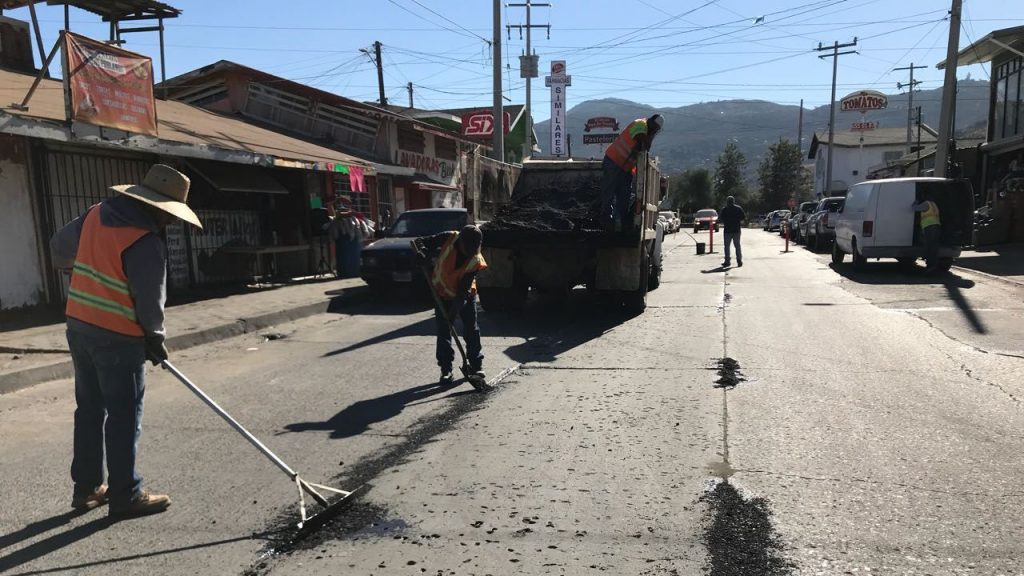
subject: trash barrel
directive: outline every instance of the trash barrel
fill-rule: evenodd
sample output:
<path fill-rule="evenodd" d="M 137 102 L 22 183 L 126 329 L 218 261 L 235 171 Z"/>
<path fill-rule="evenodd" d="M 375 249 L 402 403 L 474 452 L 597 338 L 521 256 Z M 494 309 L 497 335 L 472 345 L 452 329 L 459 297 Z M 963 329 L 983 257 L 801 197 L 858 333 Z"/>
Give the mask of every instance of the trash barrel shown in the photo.
<path fill-rule="evenodd" d="M 705 254 L 706 246 L 707 245 L 703 242 L 697 242 L 696 245 L 696 253 L 697 255 L 701 255 Z"/>
<path fill-rule="evenodd" d="M 336 241 L 335 245 L 336 263 L 336 272 L 338 278 L 354 278 L 359 276 L 361 245 L 361 241 L 344 236 L 340 236 Z"/>

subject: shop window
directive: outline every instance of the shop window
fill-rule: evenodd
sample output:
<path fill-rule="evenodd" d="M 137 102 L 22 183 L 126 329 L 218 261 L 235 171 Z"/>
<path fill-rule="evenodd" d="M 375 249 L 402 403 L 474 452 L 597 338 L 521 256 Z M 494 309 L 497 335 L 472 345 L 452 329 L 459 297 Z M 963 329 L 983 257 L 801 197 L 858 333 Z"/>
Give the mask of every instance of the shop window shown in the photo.
<path fill-rule="evenodd" d="M 370 195 L 366 192 L 353 192 L 351 189 L 349 175 L 334 175 L 334 193 L 339 210 L 343 213 L 347 208 L 367 217 L 371 216 Z"/>
<path fill-rule="evenodd" d="M 399 125 L 397 135 L 399 149 L 405 150 L 416 153 L 423 154 L 425 150 L 425 138 L 422 132 L 406 127 Z"/>
<path fill-rule="evenodd" d="M 379 178 L 377 185 L 378 190 L 377 207 L 377 217 L 382 227 L 390 226 L 397 216 L 394 206 L 394 201 L 391 182 L 388 178 Z"/>
<path fill-rule="evenodd" d="M 441 137 L 434 135 L 435 153 L 436 157 L 453 161 L 457 159 L 457 146 L 455 141 L 447 138 Z"/>

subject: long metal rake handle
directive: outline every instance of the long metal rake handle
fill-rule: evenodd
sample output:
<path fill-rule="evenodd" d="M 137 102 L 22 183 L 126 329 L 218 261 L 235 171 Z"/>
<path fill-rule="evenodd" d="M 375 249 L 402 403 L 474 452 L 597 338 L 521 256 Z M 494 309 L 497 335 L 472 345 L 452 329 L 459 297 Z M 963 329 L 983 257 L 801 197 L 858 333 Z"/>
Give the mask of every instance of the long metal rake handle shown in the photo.
<path fill-rule="evenodd" d="M 186 386 L 262 453 L 291 478 L 295 480 L 298 474 L 245 428 L 196 385 L 191 381 L 167 360 L 163 360 L 161 365 L 170 372 L 182 383 Z"/>

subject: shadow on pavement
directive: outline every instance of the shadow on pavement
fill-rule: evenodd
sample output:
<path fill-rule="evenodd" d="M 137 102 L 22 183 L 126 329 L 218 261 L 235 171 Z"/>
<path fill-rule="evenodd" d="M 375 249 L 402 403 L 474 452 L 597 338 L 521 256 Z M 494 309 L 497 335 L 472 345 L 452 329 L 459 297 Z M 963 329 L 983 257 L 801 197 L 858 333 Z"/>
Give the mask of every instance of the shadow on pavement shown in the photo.
<path fill-rule="evenodd" d="M 596 305 L 593 298 L 583 289 L 576 289 L 567 298 L 556 301 L 538 298 L 531 299 L 524 311 L 513 313 L 490 313 L 480 309 L 478 320 L 482 337 L 521 338 L 524 342 L 509 347 L 504 351 L 514 362 L 550 362 L 560 354 L 598 337 L 639 314 L 617 307 Z M 431 317 L 371 338 L 325 353 L 322 357 L 330 357 L 409 336 L 435 336 L 435 320 Z M 429 301 L 424 308 L 414 303 L 392 302 L 385 301 L 360 305 L 357 310 L 346 310 L 347 313 L 369 315 L 378 309 L 383 314 L 401 315 L 430 309 Z M 461 322 L 456 321 L 456 328 L 461 336 Z M 603 310 L 604 314 L 594 314 L 597 309 Z"/>
<path fill-rule="evenodd" d="M 731 266 L 721 266 L 711 269 L 701 270 L 701 274 L 722 273 L 726 272 L 731 269 Z"/>
<path fill-rule="evenodd" d="M 927 285 L 944 287 L 950 300 L 959 310 L 976 334 L 986 334 L 988 330 L 962 291 L 975 287 L 975 282 L 951 272 L 945 272 L 937 274 L 927 274 L 920 265 L 909 271 L 898 263 L 883 262 L 879 263 L 869 262 L 864 271 L 855 271 L 852 266 L 847 264 L 842 265 L 828 264 L 832 269 L 845 278 L 856 283 L 872 285 Z"/>
<path fill-rule="evenodd" d="M 109 519 L 103 510 L 103 516 L 69 530 L 60 532 L 9 554 L 0 558 L 0 573 L 4 572 L 33 561 L 84 539 L 113 525 L 114 521 Z M 5 547 L 31 538 L 58 526 L 66 524 L 79 513 L 65 513 L 54 517 L 30 524 L 23 529 L 8 536 L 4 536 L 3 542 Z"/>
<path fill-rule="evenodd" d="M 462 382 L 458 380 L 450 384 L 442 385 L 435 383 L 418 386 L 372 399 L 358 401 L 348 406 L 326 421 L 293 423 L 284 427 L 290 432 L 329 431 L 332 439 L 348 438 L 366 432 L 372 424 L 385 421 L 400 414 L 407 405 L 438 395 L 458 387 Z M 469 390 L 456 394 L 474 393 Z"/>
<path fill-rule="evenodd" d="M 34 570 L 16 573 L 10 576 L 31 576 L 55 573 L 73 573 L 88 568 L 142 559 L 217 546 L 253 539 L 253 536 L 242 536 L 208 542 L 130 555 L 69 565 L 64 565 L 46 569 Z M 7 569 L 2 558 L 0 560 L 0 571 Z M 42 556 L 42 555 L 22 561 L 19 565 Z"/>

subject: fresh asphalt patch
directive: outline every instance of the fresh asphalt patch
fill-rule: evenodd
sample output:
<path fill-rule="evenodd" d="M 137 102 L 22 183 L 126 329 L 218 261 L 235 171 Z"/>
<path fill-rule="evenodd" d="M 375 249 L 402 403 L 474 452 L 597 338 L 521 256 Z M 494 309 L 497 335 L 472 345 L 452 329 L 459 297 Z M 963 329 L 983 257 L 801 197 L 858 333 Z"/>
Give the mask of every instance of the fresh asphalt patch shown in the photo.
<path fill-rule="evenodd" d="M 715 388 L 733 388 L 739 384 L 747 380 L 740 371 L 740 364 L 734 359 L 729 357 L 725 357 L 718 360 L 715 367 L 709 369 L 716 370 L 719 377 L 715 382 Z"/>
<path fill-rule="evenodd" d="M 358 461 L 326 484 L 343 487 L 353 487 L 366 485 L 368 489 L 344 511 L 317 530 L 306 533 L 297 529 L 297 508 L 293 505 L 282 509 L 263 531 L 252 536 L 264 539 L 266 543 L 258 559 L 244 572 L 244 576 L 264 576 L 272 571 L 275 563 L 300 551 L 326 551 L 331 542 L 346 539 L 358 539 L 362 537 L 400 537 L 406 525 L 404 521 L 393 517 L 387 506 L 367 500 L 366 495 L 372 491 L 372 480 L 387 470 L 407 463 L 410 456 L 454 426 L 466 415 L 483 407 L 490 393 L 486 394 L 467 389 L 450 395 L 451 405 L 439 413 L 423 418 L 407 431 L 402 442 Z M 513 370 L 502 371 L 502 377 L 507 377 Z M 496 385 L 499 378 L 492 380 Z"/>
<path fill-rule="evenodd" d="M 765 498 L 746 498 L 727 480 L 719 482 L 700 498 L 709 508 L 703 536 L 708 554 L 704 572 L 709 576 L 787 576 L 794 573 L 795 565 L 785 558 L 783 544 L 772 523 L 770 504 Z"/>

